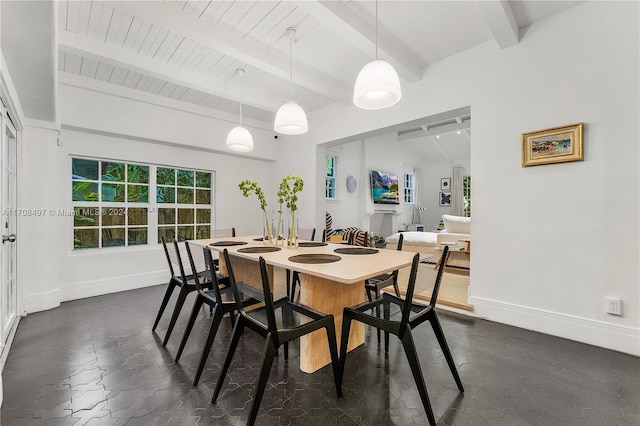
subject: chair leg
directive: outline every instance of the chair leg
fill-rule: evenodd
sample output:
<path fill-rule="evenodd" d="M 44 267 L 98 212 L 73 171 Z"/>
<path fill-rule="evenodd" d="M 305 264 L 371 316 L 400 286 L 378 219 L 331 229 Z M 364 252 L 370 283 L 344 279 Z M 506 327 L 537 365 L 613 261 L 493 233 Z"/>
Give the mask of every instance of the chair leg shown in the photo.
<path fill-rule="evenodd" d="M 161 304 L 160 308 L 153 325 L 152 331 L 155 331 L 159 322 L 170 299 L 173 291 L 176 286 L 175 281 L 171 280 L 167 287 L 164 297 Z"/>
<path fill-rule="evenodd" d="M 292 286 L 291 279 L 291 271 L 288 269 L 285 270 L 286 280 L 286 294 L 288 299 L 289 297 L 289 300 L 293 300 L 293 298 L 291 295 L 291 284 Z"/>
<path fill-rule="evenodd" d="M 271 369 L 277 349 L 274 344 L 271 334 L 269 333 L 266 338 L 265 345 L 263 362 L 253 401 L 251 406 L 250 415 L 247 424 L 249 426 L 254 425 L 261 402 Z"/>
<path fill-rule="evenodd" d="M 384 318 L 385 320 L 389 320 L 390 316 L 390 303 L 388 303 L 390 302 L 384 303 L 383 309 L 384 313 Z M 389 349 L 389 341 L 390 339 L 388 330 L 384 332 L 385 340 L 385 353 L 387 353 L 388 355 Z"/>
<path fill-rule="evenodd" d="M 223 314 L 221 309 L 219 305 L 216 305 L 213 312 L 213 317 L 205 346 L 201 355 L 201 358 L 194 379 L 193 386 L 197 386 L 203 370 L 207 360 L 215 337 L 220 324 L 222 320 Z"/>
<path fill-rule="evenodd" d="M 336 388 L 337 397 L 341 400 L 343 396 L 340 380 L 340 361 L 338 355 L 337 347 L 337 343 L 335 338 L 336 332 L 333 318 L 329 317 L 330 320 L 325 328 L 327 333 L 328 343 L 332 361 L 332 366 Z"/>
<path fill-rule="evenodd" d="M 215 403 L 223 384 L 234 354 L 240 339 L 244 330 L 244 326 L 242 318 L 239 318 L 236 322 L 233 332 L 232 338 L 222 370 L 218 379 L 216 385 L 213 396 L 211 402 Z"/>
<path fill-rule="evenodd" d="M 345 310 L 343 316 L 342 328 L 340 348 L 339 363 L 340 368 L 339 371 L 339 378 L 337 386 L 341 388 L 343 380 L 344 370 L 346 361 L 348 342 L 349 340 L 350 328 L 352 320 L 353 319 L 349 311 Z"/>
<path fill-rule="evenodd" d="M 285 362 L 288 362 L 289 351 L 288 348 L 288 342 L 284 343 L 284 356 Z"/>
<path fill-rule="evenodd" d="M 169 326 L 167 330 L 165 338 L 163 342 L 163 346 L 167 346 L 166 345 L 170 337 L 176 322 L 178 318 L 189 291 L 185 283 L 181 288 L 170 322 Z"/>
<path fill-rule="evenodd" d="M 417 387 L 430 425 L 436 425 L 436 422 L 430 402 L 426 386 L 415 346 L 411 332 L 407 330 L 401 340 Z"/>
<path fill-rule="evenodd" d="M 380 345 L 381 339 L 381 332 L 379 328 L 376 328 L 377 338 L 378 345 Z M 380 306 L 378 303 L 375 308 L 376 313 L 376 317 L 380 318 Z M 379 296 L 379 291 L 377 291 L 376 298 L 380 297 Z"/>
<path fill-rule="evenodd" d="M 400 292 L 399 287 L 397 281 L 397 276 L 393 281 L 393 285 L 396 297 L 400 298 Z"/>
<path fill-rule="evenodd" d="M 435 311 L 432 311 L 433 315 L 429 320 L 439 343 L 452 374 L 460 392 L 465 392 L 456 367 L 442 329 Z"/>
<path fill-rule="evenodd" d="M 203 303 L 202 297 L 198 294 L 195 299 L 193 308 L 186 328 L 181 342 L 177 353 L 175 358 L 175 362 L 178 362 L 180 358 L 187 341 L 200 309 Z"/>

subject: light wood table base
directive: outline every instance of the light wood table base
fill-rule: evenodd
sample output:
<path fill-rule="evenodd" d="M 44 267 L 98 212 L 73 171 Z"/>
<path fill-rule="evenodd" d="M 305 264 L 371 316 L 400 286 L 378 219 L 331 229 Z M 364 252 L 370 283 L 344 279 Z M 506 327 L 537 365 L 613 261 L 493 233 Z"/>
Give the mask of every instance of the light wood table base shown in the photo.
<path fill-rule="evenodd" d="M 324 313 L 334 315 L 338 351 L 339 352 L 342 327 L 343 310 L 344 306 L 354 306 L 365 301 L 364 281 L 351 284 L 345 284 L 301 273 L 300 303 Z M 312 373 L 331 363 L 331 359 L 325 330 L 320 330 L 300 338 L 300 368 L 303 372 Z M 353 320 L 351 327 L 348 349 L 349 351 L 364 343 L 364 324 Z"/>

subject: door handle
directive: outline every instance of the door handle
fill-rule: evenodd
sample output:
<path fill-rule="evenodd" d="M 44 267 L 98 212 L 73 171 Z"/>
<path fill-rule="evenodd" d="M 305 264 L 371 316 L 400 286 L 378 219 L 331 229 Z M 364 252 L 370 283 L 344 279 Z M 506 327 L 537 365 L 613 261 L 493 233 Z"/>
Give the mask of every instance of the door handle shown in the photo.
<path fill-rule="evenodd" d="M 17 237 L 16 236 L 15 234 L 10 234 L 9 236 L 3 235 L 2 238 L 2 243 L 4 243 L 8 241 L 11 242 L 15 242 Z"/>

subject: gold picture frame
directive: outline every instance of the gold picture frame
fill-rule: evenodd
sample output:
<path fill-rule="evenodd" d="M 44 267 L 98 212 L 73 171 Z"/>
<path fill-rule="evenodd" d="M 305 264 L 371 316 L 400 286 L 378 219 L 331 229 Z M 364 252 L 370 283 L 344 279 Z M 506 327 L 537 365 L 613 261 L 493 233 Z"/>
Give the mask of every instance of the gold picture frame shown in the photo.
<path fill-rule="evenodd" d="M 583 123 L 575 123 L 575 124 L 522 133 L 522 167 L 532 166 L 565 162 L 579 161 L 583 161 L 583 146 L 582 139 Z"/>

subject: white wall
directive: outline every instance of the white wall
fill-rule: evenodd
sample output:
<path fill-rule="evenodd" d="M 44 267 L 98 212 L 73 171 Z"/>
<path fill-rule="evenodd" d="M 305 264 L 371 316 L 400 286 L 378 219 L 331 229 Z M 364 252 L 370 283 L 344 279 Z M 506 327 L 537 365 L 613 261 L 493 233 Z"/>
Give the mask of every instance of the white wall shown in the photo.
<path fill-rule="evenodd" d="M 638 204 L 639 184 L 639 69 L 638 4 L 634 2 L 587 2 L 522 30 L 519 44 L 503 51 L 492 41 L 428 67 L 421 82 L 405 87 L 402 102 L 384 111 L 363 111 L 351 106 L 335 105 L 314 113 L 314 122 L 332 124 L 313 127 L 312 138 L 318 145 L 470 104 L 473 111 L 471 161 L 473 181 L 473 247 L 470 301 L 482 317 L 640 355 L 639 322 L 639 208 Z M 584 121 L 585 160 L 580 162 L 522 168 L 520 164 L 520 136 L 522 132 Z M 625 308 L 622 318 L 604 313 L 604 296 L 621 296 Z"/>
<path fill-rule="evenodd" d="M 216 171 L 215 194 L 215 226 L 219 228 L 235 227 L 240 233 L 259 234 L 262 230 L 261 212 L 256 197 L 244 198 L 237 186 L 241 179 L 254 179 L 260 183 L 269 201 L 275 203 L 274 162 L 217 153 L 201 148 L 217 126 L 224 129 L 225 125 L 205 117 L 189 117 L 189 127 L 180 126 L 187 120 L 179 112 L 97 93 L 61 87 L 61 109 L 63 124 L 71 121 L 76 128 L 89 128 L 93 131 L 62 129 L 59 147 L 56 132 L 30 127 L 25 129 L 23 139 L 23 170 L 21 174 L 22 208 L 72 209 L 70 186 L 70 156 L 85 156 Z M 55 215 L 23 219 L 21 246 L 24 251 L 21 264 L 24 274 L 20 283 L 24 290 L 26 312 L 32 312 L 55 307 L 62 301 L 168 282 L 168 268 L 160 245 L 120 248 L 72 250 L 72 217 Z M 185 144 L 192 142 L 200 147 L 192 150 Z M 126 114 L 117 111 L 129 112 L 136 117 L 137 123 Z M 157 117 L 153 123 L 139 117 Z M 91 110 L 92 114 L 81 114 L 80 110 Z M 119 135 L 105 134 L 116 129 Z M 277 156 L 276 149 L 266 155 Z M 184 136 L 180 136 L 180 129 L 184 129 Z"/>

